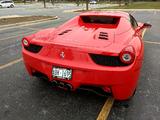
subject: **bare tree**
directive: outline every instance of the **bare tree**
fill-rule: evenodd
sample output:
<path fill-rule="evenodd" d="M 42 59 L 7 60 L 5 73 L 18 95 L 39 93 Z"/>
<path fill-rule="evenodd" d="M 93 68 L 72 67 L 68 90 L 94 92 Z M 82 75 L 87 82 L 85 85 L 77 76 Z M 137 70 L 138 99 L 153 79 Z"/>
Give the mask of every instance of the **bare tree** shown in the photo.
<path fill-rule="evenodd" d="M 89 10 L 89 0 L 86 0 L 86 10 Z"/>
<path fill-rule="evenodd" d="M 22 1 L 25 3 L 23 4 L 26 4 L 26 0 Z"/>
<path fill-rule="evenodd" d="M 45 9 L 46 7 L 46 0 L 43 0 L 44 6 Z"/>
<path fill-rule="evenodd" d="M 121 5 L 121 0 L 118 0 L 118 3 L 120 7 Z"/>
<path fill-rule="evenodd" d="M 82 2 L 82 7 L 84 3 L 84 0 L 80 1 Z"/>
<path fill-rule="evenodd" d="M 81 0 L 76 0 L 77 7 L 78 5 L 79 7 L 80 1 Z"/>
<path fill-rule="evenodd" d="M 55 1 L 56 0 L 51 0 L 52 5 L 54 5 Z"/>
<path fill-rule="evenodd" d="M 127 5 L 129 4 L 129 0 L 126 0 L 124 1 L 126 6 Z"/>
<path fill-rule="evenodd" d="M 133 0 L 129 0 L 129 1 L 132 5 L 133 1 Z"/>

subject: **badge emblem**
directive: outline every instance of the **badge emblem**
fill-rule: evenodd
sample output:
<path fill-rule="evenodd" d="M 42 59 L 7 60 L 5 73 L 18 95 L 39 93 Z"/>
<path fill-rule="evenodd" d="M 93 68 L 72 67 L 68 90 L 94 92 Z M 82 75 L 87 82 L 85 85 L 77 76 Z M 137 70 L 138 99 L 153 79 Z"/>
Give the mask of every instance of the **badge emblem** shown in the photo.
<path fill-rule="evenodd" d="M 65 57 L 65 53 L 62 51 L 60 54 L 60 58 L 64 59 Z"/>

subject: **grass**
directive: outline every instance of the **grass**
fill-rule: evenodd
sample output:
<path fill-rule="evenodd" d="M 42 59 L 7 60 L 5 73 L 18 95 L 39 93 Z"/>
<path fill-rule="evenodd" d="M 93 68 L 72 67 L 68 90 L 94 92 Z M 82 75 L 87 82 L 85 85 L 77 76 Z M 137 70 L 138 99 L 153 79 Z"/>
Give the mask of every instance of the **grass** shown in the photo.
<path fill-rule="evenodd" d="M 16 24 L 17 23 L 26 22 L 38 20 L 51 19 L 57 19 L 55 17 L 51 16 L 24 16 L 22 17 L 16 17 L 4 18 L 0 18 L 0 25 Z"/>
<path fill-rule="evenodd" d="M 126 5 L 121 6 L 109 7 L 97 8 L 99 9 L 103 9 L 101 10 L 106 9 L 160 9 L 160 2 L 135 2 L 131 4 L 124 6 Z"/>

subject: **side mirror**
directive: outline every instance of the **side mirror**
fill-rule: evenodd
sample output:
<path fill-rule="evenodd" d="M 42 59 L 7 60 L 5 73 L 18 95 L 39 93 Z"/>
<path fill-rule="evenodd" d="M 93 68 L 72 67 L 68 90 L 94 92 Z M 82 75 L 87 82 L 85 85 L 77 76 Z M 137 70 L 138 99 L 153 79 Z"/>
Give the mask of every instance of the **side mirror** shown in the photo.
<path fill-rule="evenodd" d="M 148 23 L 140 23 L 138 27 L 136 28 L 136 32 L 138 32 L 143 29 L 146 28 L 151 28 L 152 25 Z"/>
<path fill-rule="evenodd" d="M 142 27 L 145 28 L 151 28 L 152 26 L 152 25 L 148 23 L 144 23 Z"/>
<path fill-rule="evenodd" d="M 145 28 L 148 29 L 146 28 L 151 28 L 153 26 L 151 24 L 147 23 L 140 23 L 138 27 L 137 27 L 135 31 L 135 35 L 136 35 L 142 30 Z"/>

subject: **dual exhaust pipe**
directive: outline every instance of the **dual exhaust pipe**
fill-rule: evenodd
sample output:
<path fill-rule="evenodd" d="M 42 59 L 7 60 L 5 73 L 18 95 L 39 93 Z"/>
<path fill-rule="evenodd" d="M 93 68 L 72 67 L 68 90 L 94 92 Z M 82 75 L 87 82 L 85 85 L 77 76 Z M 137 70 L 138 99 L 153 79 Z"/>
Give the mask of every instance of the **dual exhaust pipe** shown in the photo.
<path fill-rule="evenodd" d="M 57 87 L 70 91 L 73 89 L 72 85 L 70 85 L 70 84 L 59 81 L 53 80 L 52 83 L 53 86 L 56 87 Z"/>

